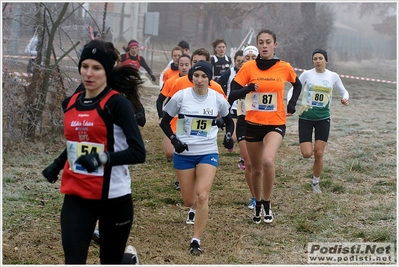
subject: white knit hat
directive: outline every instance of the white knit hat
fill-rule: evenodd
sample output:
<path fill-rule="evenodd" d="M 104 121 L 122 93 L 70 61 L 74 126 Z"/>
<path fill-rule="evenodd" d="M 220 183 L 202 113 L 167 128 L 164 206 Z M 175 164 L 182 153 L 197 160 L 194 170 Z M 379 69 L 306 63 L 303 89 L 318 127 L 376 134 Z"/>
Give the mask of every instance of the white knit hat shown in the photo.
<path fill-rule="evenodd" d="M 246 47 L 245 48 L 243 51 L 243 55 L 244 57 L 249 54 L 253 54 L 257 56 L 258 56 L 259 53 L 257 48 L 254 46 L 251 45 Z"/>

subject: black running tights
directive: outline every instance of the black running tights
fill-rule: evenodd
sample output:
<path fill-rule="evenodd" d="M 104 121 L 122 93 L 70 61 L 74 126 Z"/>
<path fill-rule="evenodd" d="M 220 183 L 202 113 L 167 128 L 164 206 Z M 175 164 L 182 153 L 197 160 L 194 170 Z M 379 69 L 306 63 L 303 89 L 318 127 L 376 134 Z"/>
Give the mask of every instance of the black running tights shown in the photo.
<path fill-rule="evenodd" d="M 133 219 L 133 203 L 131 194 L 114 199 L 102 200 L 91 200 L 69 195 L 65 195 L 64 201 L 61 212 L 61 221 L 62 243 L 64 251 L 66 264 L 86 264 L 88 251 L 95 226 L 97 220 L 99 220 L 100 244 L 100 260 L 101 264 L 121 264 L 127 240 L 129 236 Z"/>

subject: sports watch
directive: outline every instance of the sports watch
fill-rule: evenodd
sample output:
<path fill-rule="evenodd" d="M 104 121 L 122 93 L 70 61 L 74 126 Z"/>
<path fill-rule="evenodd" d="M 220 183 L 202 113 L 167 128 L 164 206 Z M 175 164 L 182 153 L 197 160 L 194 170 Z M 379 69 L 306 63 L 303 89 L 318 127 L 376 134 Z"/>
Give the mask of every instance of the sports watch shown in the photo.
<path fill-rule="evenodd" d="M 105 165 L 108 161 L 108 153 L 102 152 L 100 152 L 99 155 L 99 159 L 102 165 Z"/>

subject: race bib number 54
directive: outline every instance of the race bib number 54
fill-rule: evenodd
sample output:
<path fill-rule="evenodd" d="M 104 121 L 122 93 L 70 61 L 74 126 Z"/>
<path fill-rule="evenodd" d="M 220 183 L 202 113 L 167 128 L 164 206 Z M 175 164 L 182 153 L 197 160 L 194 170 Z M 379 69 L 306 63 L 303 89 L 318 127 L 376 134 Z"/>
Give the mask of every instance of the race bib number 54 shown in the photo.
<path fill-rule="evenodd" d="M 70 167 L 73 172 L 78 173 L 89 175 L 99 176 L 103 176 L 104 172 L 104 168 L 102 165 L 92 173 L 88 173 L 80 164 L 75 163 L 75 162 L 80 156 L 95 153 L 95 152 L 99 153 L 104 151 L 104 146 L 103 144 L 87 142 L 79 142 L 67 141 L 67 153 Z"/>

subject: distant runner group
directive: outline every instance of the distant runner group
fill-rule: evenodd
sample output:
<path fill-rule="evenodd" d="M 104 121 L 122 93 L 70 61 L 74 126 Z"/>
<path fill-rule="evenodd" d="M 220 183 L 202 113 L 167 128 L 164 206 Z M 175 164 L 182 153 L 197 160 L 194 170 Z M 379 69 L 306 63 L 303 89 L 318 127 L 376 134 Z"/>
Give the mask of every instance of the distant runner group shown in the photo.
<path fill-rule="evenodd" d="M 180 191 L 184 203 L 189 209 L 185 223 L 195 225 L 189 246 L 191 255 L 203 254 L 201 239 L 208 220 L 210 192 L 219 163 L 218 132 L 223 131 L 223 147 L 232 152 L 238 144 L 240 157 L 237 163 L 238 168 L 243 171 L 250 195 L 248 208 L 253 210 L 252 221 L 256 224 L 274 222 L 274 217 L 271 205 L 273 186 L 276 175 L 274 161 L 286 132 L 287 117 L 296 113 L 297 100 L 302 96 L 298 113 L 299 146 L 303 157 L 308 158 L 314 156 L 313 175 L 311 185 L 314 193 L 321 193 L 320 180 L 323 167 L 323 157 L 330 130 L 330 109 L 333 88 L 337 89 L 342 96 L 341 103 L 348 106 L 349 95 L 338 74 L 327 69 L 328 56 L 325 50 L 317 48 L 312 52 L 313 69 L 305 71 L 298 77 L 289 63 L 277 57 L 275 50 L 277 46 L 275 33 L 270 30 L 261 30 L 256 37 L 256 44 L 247 46 L 236 52 L 233 59 L 226 55 L 226 41 L 218 38 L 212 44 L 214 50 L 212 55 L 204 48 L 195 49 L 191 54 L 189 43 L 183 40 L 171 50 L 171 60 L 159 77 L 160 91 L 156 104 L 160 127 L 163 132 L 163 151 L 167 162 L 171 162 L 176 171 L 175 188 Z M 153 82 L 157 79 L 143 57 L 138 54 L 139 43 L 135 40 L 129 41 L 122 54 L 111 43 L 96 38 L 85 45 L 80 58 L 78 68 L 82 82 L 73 95 L 63 100 L 65 149 L 42 173 L 50 183 L 55 183 L 62 169 L 60 192 L 65 195 L 61 213 L 61 234 L 66 264 L 85 264 L 90 243 L 93 236 L 100 245 L 100 264 L 138 264 L 138 256 L 135 248 L 127 243 L 133 221 L 133 205 L 130 173 L 127 165 L 144 163 L 146 159 L 146 150 L 139 128 L 146 124 L 145 110 L 140 100 L 138 89 L 142 82 L 139 71 L 141 67 L 145 69 Z M 293 85 L 285 98 L 284 90 L 286 83 Z"/>

